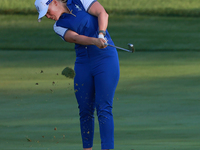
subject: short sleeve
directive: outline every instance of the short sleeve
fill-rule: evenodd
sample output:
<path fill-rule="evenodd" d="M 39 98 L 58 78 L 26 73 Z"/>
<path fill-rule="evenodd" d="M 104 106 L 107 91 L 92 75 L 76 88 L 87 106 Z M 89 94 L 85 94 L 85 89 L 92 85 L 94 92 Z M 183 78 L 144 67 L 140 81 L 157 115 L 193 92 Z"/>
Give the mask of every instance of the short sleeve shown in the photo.
<path fill-rule="evenodd" d="M 54 30 L 56 34 L 57 34 L 64 40 L 65 33 L 67 32 L 68 28 L 61 27 L 56 25 L 56 22 L 54 25 Z"/>
<path fill-rule="evenodd" d="M 88 11 L 92 4 L 98 0 L 79 0 L 82 2 L 83 6 L 84 7 L 86 11 Z"/>

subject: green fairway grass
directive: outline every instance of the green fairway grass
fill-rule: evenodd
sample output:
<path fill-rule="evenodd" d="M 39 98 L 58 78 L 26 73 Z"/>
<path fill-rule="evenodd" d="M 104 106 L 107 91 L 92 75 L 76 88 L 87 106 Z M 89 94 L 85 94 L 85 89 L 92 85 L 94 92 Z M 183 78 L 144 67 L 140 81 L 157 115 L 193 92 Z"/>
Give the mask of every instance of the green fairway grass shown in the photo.
<path fill-rule="evenodd" d="M 158 17 L 136 16 L 110 15 L 109 21 L 108 30 L 113 40 L 116 44 L 118 46 L 126 48 L 128 43 L 133 43 L 137 51 L 138 50 L 199 50 L 200 44 L 198 39 L 200 30 L 199 26 L 200 22 L 200 18 L 193 18 L 171 17 Z M 0 50 L 63 50 L 73 50 L 73 44 L 69 44 L 65 42 L 58 36 L 54 33 L 53 28 L 54 21 L 44 18 L 42 22 L 40 23 L 37 22 L 37 15 L 0 15 L 1 24 L 0 25 L 0 34 L 1 32 L 0 41 Z"/>
<path fill-rule="evenodd" d="M 121 74 L 114 101 L 113 111 L 115 123 L 115 150 L 200 150 L 200 118 L 200 103 L 199 99 L 200 95 L 200 67 L 199 52 L 137 52 L 133 54 L 119 51 L 120 66 Z M 68 79 L 61 75 L 61 71 L 67 66 L 73 68 L 75 59 L 75 52 L 71 51 L 21 51 L 0 51 L 0 131 L 0 150 L 16 150 L 20 149 L 41 150 L 77 150 L 82 149 L 79 123 L 78 108 L 74 94 L 73 87 L 73 79 Z M 98 123 L 96 118 L 95 129 L 94 150 L 100 149 L 100 140 L 98 130 Z M 57 130 L 53 130 L 56 126 Z M 26 139 L 29 138 L 31 142 Z"/>
<path fill-rule="evenodd" d="M 108 30 L 115 44 L 126 49 L 128 43 L 133 43 L 137 53 L 133 54 L 119 51 L 120 67 L 121 73 L 119 82 L 114 100 L 113 109 L 115 124 L 115 150 L 200 150 L 200 83 L 200 55 L 199 50 L 200 44 L 199 40 L 200 8 L 199 0 L 127 0 L 123 1 L 119 0 L 99 0 L 109 14 L 109 21 Z M 54 33 L 53 28 L 54 21 L 44 18 L 41 23 L 36 22 L 38 15 L 34 5 L 35 0 L 0 0 L 0 78 L 0 150 L 78 150 L 82 149 L 81 138 L 79 124 L 78 108 L 74 94 L 73 85 L 73 80 L 65 77 L 61 75 L 62 70 L 67 66 L 73 68 L 75 59 L 74 45 L 65 42 L 58 36 Z M 97 117 L 95 123 L 95 129 L 94 150 L 100 150 L 100 142 Z"/>

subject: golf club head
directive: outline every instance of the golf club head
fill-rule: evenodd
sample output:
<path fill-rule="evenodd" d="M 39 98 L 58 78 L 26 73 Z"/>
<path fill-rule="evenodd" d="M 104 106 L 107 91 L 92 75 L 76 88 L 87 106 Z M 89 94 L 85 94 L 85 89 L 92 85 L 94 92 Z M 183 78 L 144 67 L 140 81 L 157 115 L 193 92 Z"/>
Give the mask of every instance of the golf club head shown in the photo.
<path fill-rule="evenodd" d="M 132 53 L 135 52 L 135 49 L 133 44 L 129 43 L 128 46 L 130 51 L 131 49 Z"/>

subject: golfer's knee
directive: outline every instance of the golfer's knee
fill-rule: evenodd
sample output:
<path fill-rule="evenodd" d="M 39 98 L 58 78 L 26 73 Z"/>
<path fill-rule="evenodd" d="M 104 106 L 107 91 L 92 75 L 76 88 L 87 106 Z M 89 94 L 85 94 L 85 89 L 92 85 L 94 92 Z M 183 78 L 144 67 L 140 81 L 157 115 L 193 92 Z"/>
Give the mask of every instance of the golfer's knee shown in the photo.
<path fill-rule="evenodd" d="M 108 106 L 104 108 L 99 107 L 97 110 L 97 114 L 98 118 L 104 117 L 105 118 L 112 116 L 113 116 L 112 111 L 112 107 L 110 106 Z"/>
<path fill-rule="evenodd" d="M 86 110 L 80 110 L 79 114 L 80 118 L 81 119 L 88 120 L 92 118 L 94 118 L 94 109 L 89 109 L 91 110 L 88 109 L 84 109 Z"/>

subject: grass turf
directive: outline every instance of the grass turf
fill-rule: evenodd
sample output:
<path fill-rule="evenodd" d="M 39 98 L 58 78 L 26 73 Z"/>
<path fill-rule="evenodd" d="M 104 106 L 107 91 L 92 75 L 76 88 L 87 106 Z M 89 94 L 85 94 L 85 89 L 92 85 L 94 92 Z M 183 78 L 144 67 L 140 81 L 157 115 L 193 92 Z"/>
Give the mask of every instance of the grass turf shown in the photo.
<path fill-rule="evenodd" d="M 200 87 L 199 83 L 200 79 L 199 59 L 200 53 L 196 52 L 140 52 L 130 55 L 125 52 L 119 52 L 121 75 L 114 100 L 115 138 L 115 150 L 177 150 L 200 150 L 199 139 L 200 141 L 199 119 L 200 111 L 199 107 Z M 0 85 L 0 149 L 4 150 L 19 149 L 56 149 L 60 150 L 69 149 L 81 149 L 81 142 L 79 124 L 78 109 L 73 90 L 73 80 L 61 76 L 61 72 L 66 66 L 73 67 L 75 56 L 74 52 L 70 51 L 0 51 L 0 74 L 1 78 Z M 100 141 L 98 131 L 97 118 L 96 120 L 94 149 L 100 149 Z M 30 138 L 30 142 L 25 138 Z M 53 129 L 57 126 L 57 130 Z"/>
<path fill-rule="evenodd" d="M 105 8 L 109 13 L 122 14 L 127 14 L 131 15 L 135 14 L 146 15 L 152 15 L 173 16 L 198 16 L 199 18 L 200 14 L 199 7 L 200 5 L 198 0 L 138 0 L 122 0 L 124 1 L 118 0 L 108 0 L 110 1 L 104 0 L 99 0 L 99 1 Z M 35 0 L 22 0 L 18 1 L 12 0 L 1 0 L 0 3 L 0 13 L 3 14 L 36 14 L 37 12 L 34 5 Z"/>
<path fill-rule="evenodd" d="M 133 43 L 137 51 L 138 50 L 199 50 L 200 44 L 198 40 L 200 30 L 199 26 L 200 20 L 199 18 L 168 17 L 158 17 L 136 16 L 110 15 L 108 30 L 111 35 L 113 40 L 116 44 L 118 46 L 126 48 L 128 43 Z M 0 50 L 47 50 L 73 50 L 73 44 L 68 44 L 65 42 L 58 36 L 54 33 L 53 28 L 54 21 L 44 18 L 42 22 L 40 23 L 37 22 L 37 15 L 0 15 L 1 24 L 0 25 L 0 30 L 1 34 L 0 39 Z"/>
<path fill-rule="evenodd" d="M 141 1 L 135 0 L 130 0 L 132 1 L 126 0 L 122 1 L 118 0 L 110 0 L 109 2 L 105 0 L 98 0 L 104 7 L 110 9 L 110 10 L 115 9 L 121 10 L 126 9 L 130 9 L 128 10 L 135 9 L 156 9 L 160 8 L 163 9 L 167 8 L 180 9 L 198 9 L 200 5 L 198 0 L 189 0 L 191 1 L 185 0 L 175 0 L 177 1 L 169 0 L 139 0 Z M 1 3 L 0 8 L 6 10 L 11 10 L 16 9 L 20 10 L 29 9 L 35 10 L 35 5 L 34 7 L 35 0 L 22 0 L 18 1 L 12 0 L 6 1 L 8 0 L 1 0 L 0 5 Z"/>

